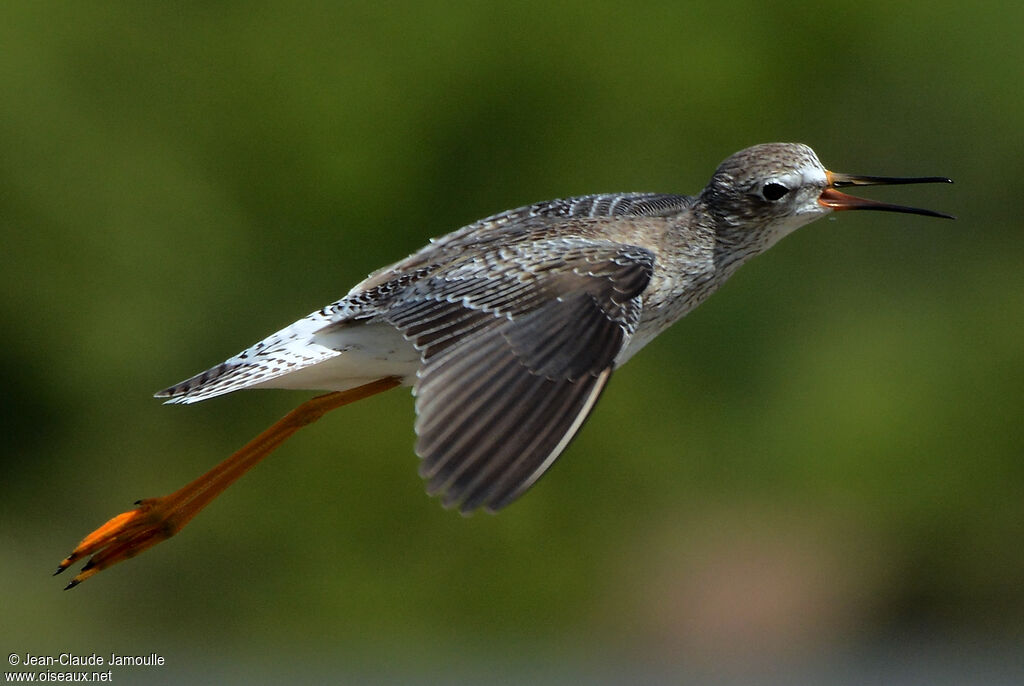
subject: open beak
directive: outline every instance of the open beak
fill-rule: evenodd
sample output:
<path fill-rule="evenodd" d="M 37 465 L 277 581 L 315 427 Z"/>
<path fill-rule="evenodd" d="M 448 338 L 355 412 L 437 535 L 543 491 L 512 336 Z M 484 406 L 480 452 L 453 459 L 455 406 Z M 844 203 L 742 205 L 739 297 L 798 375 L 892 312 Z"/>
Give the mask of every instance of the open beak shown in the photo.
<path fill-rule="evenodd" d="M 955 219 L 951 215 L 929 210 L 885 203 L 853 196 L 840 192 L 837 188 L 852 186 L 914 184 L 923 183 L 952 183 L 951 179 L 940 177 L 923 177 L 913 178 L 866 176 L 859 176 L 826 171 L 828 186 L 820 195 L 818 202 L 822 205 L 836 211 L 847 210 L 873 210 L 915 214 L 926 216 Z"/>

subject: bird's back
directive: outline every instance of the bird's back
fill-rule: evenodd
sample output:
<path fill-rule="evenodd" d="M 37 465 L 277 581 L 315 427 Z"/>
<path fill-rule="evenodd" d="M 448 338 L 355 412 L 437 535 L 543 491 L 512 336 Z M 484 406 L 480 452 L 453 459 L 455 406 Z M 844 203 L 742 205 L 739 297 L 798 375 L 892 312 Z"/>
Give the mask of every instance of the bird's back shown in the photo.
<path fill-rule="evenodd" d="M 561 256 L 573 246 L 583 250 L 591 243 L 599 252 L 617 244 L 629 247 L 637 219 L 673 216 L 686 211 L 695 200 L 690 196 L 650 193 L 594 194 L 541 202 L 489 216 L 441 237 L 406 258 L 373 273 L 344 296 L 271 335 L 226 361 L 155 394 L 171 403 L 193 403 L 244 388 L 307 388 L 317 390 L 342 390 L 352 385 L 339 378 L 345 371 L 310 373 L 309 368 L 334 360 L 346 349 L 344 341 L 360 334 L 339 332 L 354 325 L 382 324 L 384 315 L 412 291 L 424 279 L 441 273 L 492 281 L 504 278 L 524 279 L 532 273 L 557 271 L 566 268 Z M 405 373 L 417 360 L 402 350 L 404 338 L 391 324 L 383 325 L 394 330 L 394 336 L 376 328 L 365 336 L 367 345 L 375 344 L 401 358 L 402 369 L 381 368 Z M 367 379 L 365 367 L 352 370 L 352 383 Z M 358 340 L 353 347 L 363 349 Z"/>

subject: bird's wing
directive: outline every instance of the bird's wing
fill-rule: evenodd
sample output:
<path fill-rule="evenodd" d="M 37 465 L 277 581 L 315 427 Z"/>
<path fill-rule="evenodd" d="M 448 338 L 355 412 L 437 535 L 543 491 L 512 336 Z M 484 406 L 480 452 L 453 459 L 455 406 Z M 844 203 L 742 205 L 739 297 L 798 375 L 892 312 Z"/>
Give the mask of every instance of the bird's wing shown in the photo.
<path fill-rule="evenodd" d="M 464 513 L 482 506 L 494 512 L 521 495 L 550 467 L 582 425 L 611 374 L 616 355 L 625 346 L 640 320 L 641 295 L 651 278 L 655 258 L 648 249 L 587 238 L 551 238 L 490 247 L 441 268 L 404 289 L 382 317 L 397 328 L 419 349 L 423 361 L 415 387 L 417 450 L 422 459 L 421 472 L 432 494 L 442 493 L 446 506 L 459 506 Z"/>

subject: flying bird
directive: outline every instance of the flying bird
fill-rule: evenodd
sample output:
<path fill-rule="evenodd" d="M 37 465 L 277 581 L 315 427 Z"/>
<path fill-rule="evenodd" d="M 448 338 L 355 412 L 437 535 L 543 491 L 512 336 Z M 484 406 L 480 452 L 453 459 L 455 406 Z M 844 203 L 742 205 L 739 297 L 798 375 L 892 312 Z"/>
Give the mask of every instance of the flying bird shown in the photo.
<path fill-rule="evenodd" d="M 771 142 L 742 150 L 722 162 L 703 191 L 695 196 L 655 193 L 596 194 L 537 203 L 493 215 L 434 240 L 407 258 L 376 271 L 341 298 L 282 329 L 222 363 L 155 394 L 169 403 L 193 403 L 245 388 L 322 389 L 331 393 L 308 400 L 215 468 L 171 495 L 143 500 L 89 534 L 57 568 L 59 574 L 80 559 L 91 556 L 67 589 L 175 534 L 222 491 L 299 429 L 331 410 L 400 385 L 411 386 L 415 396 L 417 451 L 428 492 L 463 512 L 500 510 L 523 494 L 550 468 L 585 422 L 613 372 L 659 334 L 705 300 L 743 264 L 801 226 L 839 210 L 876 210 L 953 218 L 943 213 L 853 197 L 838 190 L 850 186 L 951 182 L 943 177 L 900 178 L 851 175 L 826 171 L 811 148 L 801 144 Z"/>

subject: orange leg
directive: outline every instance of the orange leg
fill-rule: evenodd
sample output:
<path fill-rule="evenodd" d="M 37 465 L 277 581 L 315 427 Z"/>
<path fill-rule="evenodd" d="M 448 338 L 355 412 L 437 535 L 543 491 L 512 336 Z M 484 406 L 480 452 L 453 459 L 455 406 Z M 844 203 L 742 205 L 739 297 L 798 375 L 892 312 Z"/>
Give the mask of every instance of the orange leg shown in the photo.
<path fill-rule="evenodd" d="M 78 575 L 73 578 L 64 590 L 69 589 L 110 566 L 134 556 L 174 535 L 200 511 L 236 480 L 274 450 L 299 429 L 315 421 L 329 411 L 400 385 L 398 378 L 388 377 L 348 390 L 319 396 L 303 403 L 217 466 L 177 491 L 166 496 L 136 501 L 137 508 L 118 515 L 85 537 L 68 557 L 60 563 L 55 574 L 59 574 L 85 556 L 91 556 Z"/>

